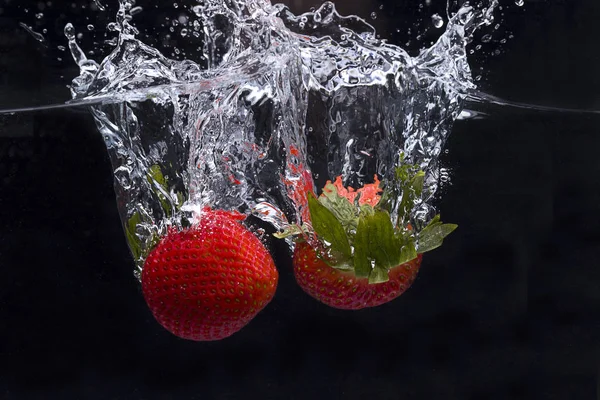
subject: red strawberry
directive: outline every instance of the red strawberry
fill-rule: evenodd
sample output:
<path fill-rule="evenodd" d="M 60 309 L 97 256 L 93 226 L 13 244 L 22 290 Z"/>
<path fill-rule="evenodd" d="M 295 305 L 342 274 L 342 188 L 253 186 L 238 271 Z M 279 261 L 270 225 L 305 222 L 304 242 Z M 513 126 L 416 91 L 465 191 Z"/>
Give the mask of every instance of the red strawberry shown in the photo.
<path fill-rule="evenodd" d="M 181 338 L 198 341 L 211 341 L 226 338 L 247 325 L 273 298 L 278 280 L 278 274 L 271 256 L 258 238 L 248 230 L 231 214 L 226 212 L 205 210 L 193 226 L 179 231 L 172 229 L 160 241 L 147 257 L 141 275 L 143 295 L 153 315 L 164 328 Z"/>
<path fill-rule="evenodd" d="M 456 225 L 441 223 L 437 214 L 426 227 L 416 233 L 410 222 L 412 209 L 421 195 L 425 174 L 414 166 L 406 164 L 397 168 L 395 178 L 383 191 L 376 175 L 374 183 L 365 185 L 357 190 L 343 186 L 341 176 L 333 182 L 328 181 L 319 198 L 309 191 L 304 204 L 298 204 L 297 198 L 292 199 L 300 206 L 308 210 L 302 227 L 292 226 L 277 237 L 300 235 L 296 242 L 293 260 L 295 277 L 301 288 L 310 295 L 325 304 L 337 308 L 354 310 L 381 305 L 395 299 L 407 290 L 414 281 L 420 267 L 423 253 L 441 245 L 444 237 L 455 229 Z M 393 221 L 390 210 L 395 210 Z M 301 193 L 306 184 L 295 193 Z"/>
<path fill-rule="evenodd" d="M 299 242 L 295 248 L 293 261 L 295 277 L 300 287 L 311 296 L 325 304 L 335 308 L 354 310 L 381 305 L 395 299 L 406 291 L 414 281 L 421 264 L 422 254 L 418 255 L 415 259 L 390 269 L 388 282 L 369 284 L 368 278 L 357 278 L 352 272 L 340 270 L 332 267 L 319 258 L 316 251 L 306 242 Z"/>

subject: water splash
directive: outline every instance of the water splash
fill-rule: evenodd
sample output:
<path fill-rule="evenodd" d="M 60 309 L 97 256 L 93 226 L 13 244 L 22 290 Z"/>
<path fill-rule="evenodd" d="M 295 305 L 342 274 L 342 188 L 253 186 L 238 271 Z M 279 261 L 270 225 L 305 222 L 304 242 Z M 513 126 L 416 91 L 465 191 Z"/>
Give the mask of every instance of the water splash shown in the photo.
<path fill-rule="evenodd" d="M 466 43 L 479 25 L 492 23 L 495 0 L 473 6 L 466 4 L 449 14 L 446 30 L 434 45 L 413 58 L 401 48 L 378 39 L 374 28 L 358 16 L 341 16 L 329 1 L 313 12 L 295 15 L 283 5 L 272 5 L 265 0 L 232 1 L 206 0 L 190 8 L 184 19 L 190 30 L 201 33 L 201 51 L 195 59 L 173 60 L 136 38 L 139 32 L 131 23 L 135 2 L 122 0 L 112 29 L 118 33 L 115 50 L 99 64 L 87 59 L 74 40 L 73 26 L 64 28 L 71 51 L 82 72 L 71 84 L 71 93 L 76 102 L 110 98 L 120 101 L 90 107 L 108 148 L 114 170 L 118 205 L 127 234 L 142 240 L 141 250 L 150 247 L 153 235 L 161 232 L 168 225 L 186 225 L 204 205 L 254 214 L 280 229 L 292 222 L 301 222 L 305 208 L 302 190 L 323 188 L 325 181 L 342 175 L 344 184 L 358 187 L 372 181 L 375 175 L 388 182 L 402 157 L 426 170 L 426 189 L 413 210 L 413 224 L 418 230 L 433 214 L 432 200 L 441 178 L 438 160 L 453 123 L 460 116 L 466 95 L 475 88 L 465 52 Z M 143 252 L 133 249 L 139 267 L 143 262 Z"/>

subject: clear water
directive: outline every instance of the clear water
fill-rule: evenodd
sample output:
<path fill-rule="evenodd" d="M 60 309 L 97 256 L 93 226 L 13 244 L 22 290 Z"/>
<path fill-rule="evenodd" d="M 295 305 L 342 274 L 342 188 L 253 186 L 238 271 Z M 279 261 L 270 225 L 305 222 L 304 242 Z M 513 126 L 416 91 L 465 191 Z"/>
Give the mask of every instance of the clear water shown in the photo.
<path fill-rule="evenodd" d="M 199 44 L 196 57 L 170 58 L 138 39 L 131 15 L 138 11 L 133 0 L 121 0 L 116 19 L 108 28 L 119 33 L 113 51 L 99 64 L 88 58 L 76 42 L 76 30 L 70 23 L 64 28 L 70 50 L 81 74 L 71 82 L 73 100 L 105 103 L 90 107 L 112 160 L 119 211 L 126 230 L 142 242 L 140 252 L 133 251 L 139 268 L 143 262 L 143 250 L 151 246 L 152 237 L 170 225 L 187 224 L 203 206 L 251 213 L 281 230 L 291 223 L 301 223 L 304 201 L 299 190 L 309 188 L 318 193 L 327 181 L 341 175 L 345 185 L 357 188 L 378 178 L 387 181 L 402 157 L 426 170 L 426 189 L 413 208 L 412 221 L 417 229 L 430 219 L 435 211 L 431 203 L 441 180 L 448 178 L 437 163 L 455 119 L 460 116 L 466 96 L 475 88 L 466 55 L 466 44 L 479 26 L 492 23 L 496 0 L 454 8 L 449 4 L 446 30 L 433 45 L 416 56 L 377 38 L 374 28 L 357 16 L 342 17 L 330 1 L 313 11 L 298 16 L 282 5 L 261 0 L 231 1 L 209 0 L 191 4 L 179 21 L 185 24 L 178 33 Z"/>

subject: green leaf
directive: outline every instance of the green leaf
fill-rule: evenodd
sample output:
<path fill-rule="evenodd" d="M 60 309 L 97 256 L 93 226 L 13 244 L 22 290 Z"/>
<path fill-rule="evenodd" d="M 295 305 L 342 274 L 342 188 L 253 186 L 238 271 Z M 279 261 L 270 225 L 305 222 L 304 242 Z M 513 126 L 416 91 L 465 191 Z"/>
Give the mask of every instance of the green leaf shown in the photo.
<path fill-rule="evenodd" d="M 183 204 L 185 200 L 185 199 L 182 193 L 180 192 L 176 192 L 177 207 L 180 208 Z"/>
<path fill-rule="evenodd" d="M 357 278 L 365 278 L 369 277 L 372 269 L 371 262 L 369 258 L 369 228 L 367 220 L 363 215 L 359 220 L 354 240 L 354 273 Z"/>
<path fill-rule="evenodd" d="M 298 225 L 294 224 L 287 227 L 281 232 L 272 233 L 275 238 L 282 239 L 286 238 L 290 236 L 300 235 L 304 233 L 304 229 Z"/>
<path fill-rule="evenodd" d="M 421 170 L 420 169 L 412 179 L 412 188 L 416 197 L 420 197 L 422 194 L 423 189 L 424 185 L 425 172 Z"/>
<path fill-rule="evenodd" d="M 440 220 L 440 216 L 436 215 L 432 220 L 419 234 L 419 240 L 418 249 L 419 253 L 430 251 L 442 245 L 444 239 L 458 227 L 454 224 L 443 224 Z"/>
<path fill-rule="evenodd" d="M 371 258 L 375 260 L 376 267 L 380 267 L 386 270 L 397 265 L 400 255 L 401 247 L 400 242 L 395 234 L 393 226 L 389 214 L 385 211 L 380 211 L 373 214 L 370 227 L 373 233 L 370 237 L 371 241 Z"/>
<path fill-rule="evenodd" d="M 399 259 L 397 265 L 403 264 L 417 258 L 417 252 L 415 244 L 413 240 L 411 239 L 402 247 Z"/>
<path fill-rule="evenodd" d="M 141 221 L 141 216 L 139 212 L 135 212 L 130 218 L 127 223 L 125 227 L 125 231 L 129 246 L 133 256 L 135 260 L 138 260 L 142 253 L 142 244 L 136 233 L 137 226 Z"/>
<path fill-rule="evenodd" d="M 389 275 L 387 270 L 383 268 L 376 266 L 371 272 L 368 279 L 368 283 L 371 284 L 383 283 L 388 281 L 389 279 Z"/>
<path fill-rule="evenodd" d="M 356 229 L 358 224 L 357 209 L 347 198 L 339 195 L 335 186 L 329 182 L 325 187 L 320 197 L 318 198 L 319 202 L 332 212 L 345 229 L 347 231 Z"/>
<path fill-rule="evenodd" d="M 403 258 L 409 257 L 412 254 L 402 252 L 403 248 L 403 237 L 397 234 L 391 222 L 389 213 L 383 210 L 379 210 L 366 214 L 361 214 L 354 242 L 355 250 L 354 257 L 355 275 L 358 277 L 370 277 L 374 270 L 379 268 L 387 272 L 391 268 L 400 264 Z M 372 279 L 379 279 L 377 271 Z"/>
<path fill-rule="evenodd" d="M 312 193 L 308 194 L 308 204 L 312 225 L 318 237 L 324 241 L 329 243 L 330 249 L 335 253 L 339 253 L 345 258 L 351 258 L 352 252 L 346 232 L 343 226 L 333 213 L 333 212 L 320 203 Z"/>
<path fill-rule="evenodd" d="M 159 165 L 155 164 L 156 165 L 153 165 L 149 168 L 147 177 L 150 182 L 151 183 L 153 183 L 149 180 L 152 179 L 166 190 L 167 188 L 167 183 Z"/>

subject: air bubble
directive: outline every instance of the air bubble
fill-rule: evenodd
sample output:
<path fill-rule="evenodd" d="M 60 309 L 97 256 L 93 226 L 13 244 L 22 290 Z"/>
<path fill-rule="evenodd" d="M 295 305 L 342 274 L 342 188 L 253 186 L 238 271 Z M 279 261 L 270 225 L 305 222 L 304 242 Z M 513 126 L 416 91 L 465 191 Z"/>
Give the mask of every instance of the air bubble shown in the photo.
<path fill-rule="evenodd" d="M 444 21 L 442 17 L 439 14 L 435 13 L 437 14 L 433 14 L 431 18 L 433 23 L 434 27 L 439 28 L 440 28 L 444 25 Z"/>

